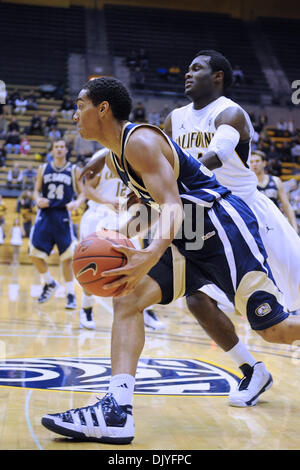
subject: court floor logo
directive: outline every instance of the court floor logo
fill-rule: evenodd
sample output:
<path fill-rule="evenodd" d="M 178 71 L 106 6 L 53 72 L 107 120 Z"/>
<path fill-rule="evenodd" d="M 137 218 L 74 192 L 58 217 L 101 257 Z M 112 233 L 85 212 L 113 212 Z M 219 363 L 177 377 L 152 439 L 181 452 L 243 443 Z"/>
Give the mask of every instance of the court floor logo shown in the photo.
<path fill-rule="evenodd" d="M 25 359 L 9 359 L 0 361 L 0 386 L 20 387 L 24 388 L 84 392 L 107 392 L 111 371 L 109 358 L 27 358 Z M 174 359 L 140 358 L 136 377 L 135 394 L 168 395 L 193 395 L 206 396 L 216 395 L 223 396 L 228 394 L 230 390 L 237 382 L 239 378 L 229 371 L 216 365 L 196 359 Z"/>

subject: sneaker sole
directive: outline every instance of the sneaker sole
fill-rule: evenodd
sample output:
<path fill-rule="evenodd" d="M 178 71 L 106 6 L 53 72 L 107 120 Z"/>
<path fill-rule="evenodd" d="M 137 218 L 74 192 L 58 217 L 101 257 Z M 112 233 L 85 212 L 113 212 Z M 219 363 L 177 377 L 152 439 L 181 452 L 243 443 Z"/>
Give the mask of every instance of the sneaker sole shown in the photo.
<path fill-rule="evenodd" d="M 229 405 L 233 407 L 248 407 L 255 406 L 257 402 L 260 395 L 272 387 L 273 383 L 272 375 L 270 375 L 268 381 L 256 395 L 246 402 L 244 401 L 240 401 L 230 402 L 229 400 Z"/>
<path fill-rule="evenodd" d="M 80 432 L 70 430 L 56 424 L 52 419 L 43 417 L 41 421 L 42 425 L 51 431 L 64 436 L 74 438 L 74 440 L 85 441 L 97 442 L 120 445 L 130 444 L 134 438 L 134 436 L 121 438 L 101 437 L 103 438 L 89 437 L 85 436 L 85 434 Z"/>
<path fill-rule="evenodd" d="M 65 308 L 65 309 L 69 310 L 73 310 L 77 308 L 77 305 L 74 305 L 70 306 L 66 305 Z"/>
<path fill-rule="evenodd" d="M 92 330 L 96 329 L 96 326 L 89 326 L 83 325 L 81 322 L 80 324 L 80 328 L 89 329 L 87 330 Z"/>

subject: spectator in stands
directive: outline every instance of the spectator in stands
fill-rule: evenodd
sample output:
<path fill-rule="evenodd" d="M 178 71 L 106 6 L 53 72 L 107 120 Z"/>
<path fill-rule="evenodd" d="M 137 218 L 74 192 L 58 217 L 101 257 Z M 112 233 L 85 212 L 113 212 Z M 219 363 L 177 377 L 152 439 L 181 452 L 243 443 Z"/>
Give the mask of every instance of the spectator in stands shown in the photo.
<path fill-rule="evenodd" d="M 8 97 L 6 105 L 7 104 L 9 107 L 9 111 L 8 109 L 9 114 L 12 114 L 12 112 L 15 108 L 15 104 L 16 100 L 20 98 L 20 95 L 17 89 L 15 88 L 12 92 Z"/>
<path fill-rule="evenodd" d="M 18 132 L 20 132 L 20 126 L 18 122 L 16 117 L 13 117 L 11 120 L 11 121 L 8 126 L 8 132 L 11 132 L 15 130 Z"/>
<path fill-rule="evenodd" d="M 269 160 L 280 159 L 280 156 L 276 146 L 274 143 L 271 143 L 271 144 L 267 152 L 266 151 L 267 157 L 268 162 Z"/>
<path fill-rule="evenodd" d="M 256 131 L 259 133 L 265 128 L 268 122 L 268 117 L 265 112 L 263 112 L 259 115 L 258 120 L 258 122 L 256 126 Z"/>
<path fill-rule="evenodd" d="M 22 192 L 18 199 L 17 198 L 17 203 L 16 212 L 20 214 L 22 219 L 24 232 L 24 235 L 27 239 L 29 237 L 32 224 L 35 213 L 35 202 L 33 197 L 33 193 L 29 190 L 25 190 L 27 191 Z"/>
<path fill-rule="evenodd" d="M 24 96 L 20 96 L 20 98 L 16 99 L 15 104 L 15 113 L 19 114 L 23 114 L 26 112 L 28 103 L 27 98 L 26 100 Z"/>
<path fill-rule="evenodd" d="M 35 181 L 37 174 L 36 170 L 34 169 L 32 164 L 29 164 L 27 168 L 23 171 L 23 189 L 26 189 L 33 190 Z"/>
<path fill-rule="evenodd" d="M 5 139 L 8 127 L 6 118 L 4 114 L 3 114 L 1 115 L 0 116 L 0 139 Z"/>
<path fill-rule="evenodd" d="M 6 160 L 7 152 L 5 148 L 4 143 L 0 143 L 0 167 L 5 167 L 6 165 Z"/>
<path fill-rule="evenodd" d="M 300 160 L 300 139 L 298 139 L 294 142 L 293 143 L 291 149 L 291 154 L 293 158 L 297 161 L 299 158 Z"/>
<path fill-rule="evenodd" d="M 29 154 L 30 152 L 31 146 L 27 136 L 25 134 L 21 136 L 20 148 L 20 152 L 21 156 L 25 156 Z"/>
<path fill-rule="evenodd" d="M 133 110 L 133 121 L 136 122 L 145 122 L 146 120 L 146 112 L 144 107 L 142 103 L 140 102 L 138 102 L 136 107 Z"/>
<path fill-rule="evenodd" d="M 47 136 L 50 130 L 50 129 L 57 128 L 58 124 L 57 114 L 57 110 L 55 109 L 53 109 L 47 119 L 45 125 L 45 135 Z"/>
<path fill-rule="evenodd" d="M 61 106 L 61 113 L 64 119 L 71 119 L 73 118 L 74 110 L 74 103 L 70 96 L 68 95 L 66 95 Z"/>
<path fill-rule="evenodd" d="M 293 119 L 290 119 L 288 122 L 288 131 L 290 132 L 291 136 L 293 136 L 295 131 L 295 124 Z"/>
<path fill-rule="evenodd" d="M 48 134 L 48 138 L 50 141 L 52 147 L 52 142 L 53 142 L 58 139 L 62 137 L 61 133 L 54 125 L 49 132 Z"/>
<path fill-rule="evenodd" d="M 29 135 L 43 135 L 43 125 L 42 120 L 38 113 L 35 113 L 31 120 L 30 126 L 28 131 Z"/>
<path fill-rule="evenodd" d="M 149 113 L 148 118 L 148 123 L 153 125 L 160 126 L 160 114 L 155 110 L 153 110 Z"/>
<path fill-rule="evenodd" d="M 268 163 L 266 167 L 266 171 L 272 175 L 275 176 L 280 177 L 282 173 L 282 164 L 280 159 L 278 158 L 270 158 L 272 159 L 268 159 Z"/>
<path fill-rule="evenodd" d="M 233 69 L 233 84 L 235 85 L 239 85 L 243 83 L 245 79 L 244 74 L 239 65 L 235 65 L 235 66 Z"/>
<path fill-rule="evenodd" d="M 12 169 L 8 171 L 7 181 L 7 185 L 8 189 L 16 189 L 20 190 L 22 185 L 22 182 L 23 174 L 19 167 L 18 163 L 15 163 Z"/>
<path fill-rule="evenodd" d="M 21 141 L 19 133 L 15 130 L 13 130 L 13 131 L 7 134 L 7 137 L 5 142 L 5 146 L 7 153 L 12 153 L 13 151 L 16 155 L 17 154 L 20 152 L 20 145 Z"/>
<path fill-rule="evenodd" d="M 27 109 L 30 110 L 37 110 L 38 106 L 37 101 L 37 97 L 33 90 L 31 90 L 27 96 L 26 94 L 27 102 Z"/>
<path fill-rule="evenodd" d="M 277 121 L 277 126 L 276 126 L 278 130 L 282 130 L 283 131 L 288 130 L 288 124 L 286 120 L 282 119 L 278 122 Z"/>
<path fill-rule="evenodd" d="M 95 146 L 93 142 L 85 140 L 78 134 L 75 140 L 74 147 L 74 151 L 76 159 L 76 163 L 81 164 L 79 165 L 84 165 L 87 159 L 88 159 L 92 156 L 95 151 Z"/>

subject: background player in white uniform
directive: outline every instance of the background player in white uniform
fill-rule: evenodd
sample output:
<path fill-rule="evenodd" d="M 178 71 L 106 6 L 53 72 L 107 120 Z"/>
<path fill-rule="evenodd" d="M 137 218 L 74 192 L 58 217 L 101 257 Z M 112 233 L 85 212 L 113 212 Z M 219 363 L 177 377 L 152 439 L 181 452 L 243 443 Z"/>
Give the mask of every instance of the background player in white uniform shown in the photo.
<path fill-rule="evenodd" d="M 167 117 L 164 128 L 165 132 L 171 137 L 185 150 L 215 172 L 218 181 L 244 200 L 254 212 L 258 220 L 260 233 L 268 255 L 268 261 L 278 286 L 284 294 L 286 307 L 291 311 L 298 309 L 300 305 L 300 238 L 276 206 L 265 196 L 257 190 L 257 176 L 249 169 L 250 147 L 251 139 L 254 132 L 249 116 L 238 104 L 224 96 L 224 90 L 232 83 L 232 68 L 227 59 L 221 54 L 215 51 L 200 51 L 192 61 L 186 75 L 185 92 L 192 102 L 186 106 L 176 109 Z M 188 307 L 205 330 L 228 355 L 234 359 L 250 382 L 247 387 L 249 391 L 255 378 L 253 371 L 263 367 L 260 362 L 258 367 L 248 355 L 244 346 L 236 335 L 233 323 L 220 310 L 232 313 L 234 309 L 220 289 L 212 285 L 202 287 L 201 291 L 187 298 Z M 233 393 L 230 397 L 230 404 L 243 406 L 242 401 Z M 247 381 L 243 380 L 240 386 L 244 387 Z M 204 293 L 208 294 L 214 301 L 210 300 Z"/>
<path fill-rule="evenodd" d="M 82 240 L 92 233 L 104 229 L 116 230 L 124 225 L 131 218 L 131 214 L 125 210 L 122 211 L 122 207 L 126 202 L 129 195 L 130 191 L 114 173 L 105 165 L 102 171 L 92 179 L 85 181 L 84 189 L 86 198 L 88 199 L 88 208 L 82 217 L 80 225 L 80 239 Z M 83 290 L 81 308 L 79 315 L 80 317 L 80 326 L 89 329 L 95 329 L 96 325 L 93 316 L 93 312 L 94 296 L 86 294 Z M 164 328 L 164 324 L 158 319 L 153 311 L 148 309 L 144 313 L 144 319 L 145 325 L 157 330 Z M 101 149 L 95 153 L 92 158 L 96 158 L 107 153 L 108 149 Z M 140 248 L 140 241 L 136 239 L 132 242 Z"/>
<path fill-rule="evenodd" d="M 257 150 L 251 154 L 250 163 L 250 167 L 252 171 L 256 174 L 258 180 L 258 184 L 257 188 L 264 194 L 269 198 L 279 207 L 280 207 L 290 223 L 296 232 L 298 232 L 298 228 L 296 219 L 295 214 L 289 201 L 289 199 L 282 182 L 280 178 L 266 173 L 265 169 L 267 165 L 267 159 L 265 153 L 261 151 Z"/>

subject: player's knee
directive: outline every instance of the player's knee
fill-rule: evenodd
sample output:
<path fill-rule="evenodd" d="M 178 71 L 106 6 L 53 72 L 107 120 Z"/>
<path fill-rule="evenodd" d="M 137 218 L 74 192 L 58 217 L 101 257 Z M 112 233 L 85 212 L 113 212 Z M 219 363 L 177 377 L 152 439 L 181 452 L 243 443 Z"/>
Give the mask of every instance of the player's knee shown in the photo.
<path fill-rule="evenodd" d="M 135 314 L 138 312 L 142 313 L 144 309 L 143 304 L 142 306 L 141 300 L 135 293 L 131 293 L 131 294 L 113 299 L 114 314 L 120 316 L 130 316 Z"/>
<path fill-rule="evenodd" d="M 266 342 L 283 344 L 287 343 L 285 331 L 285 329 L 281 328 L 281 324 L 279 324 L 262 330 L 256 330 L 256 334 L 257 332 Z"/>

